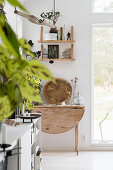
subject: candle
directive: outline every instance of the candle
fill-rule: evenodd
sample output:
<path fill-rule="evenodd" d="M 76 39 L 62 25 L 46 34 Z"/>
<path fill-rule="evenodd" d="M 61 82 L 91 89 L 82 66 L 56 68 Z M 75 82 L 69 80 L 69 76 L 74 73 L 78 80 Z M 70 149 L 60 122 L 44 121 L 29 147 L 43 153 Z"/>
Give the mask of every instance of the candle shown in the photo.
<path fill-rule="evenodd" d="M 7 144 L 7 125 L 4 124 L 2 128 L 2 144 Z"/>

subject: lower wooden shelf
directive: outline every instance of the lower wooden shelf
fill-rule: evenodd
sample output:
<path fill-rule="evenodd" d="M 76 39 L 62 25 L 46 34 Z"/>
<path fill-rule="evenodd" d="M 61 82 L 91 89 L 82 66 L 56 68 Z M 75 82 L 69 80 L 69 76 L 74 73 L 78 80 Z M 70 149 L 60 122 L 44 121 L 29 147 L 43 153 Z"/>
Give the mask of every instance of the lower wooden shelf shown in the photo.
<path fill-rule="evenodd" d="M 39 40 L 36 42 L 41 43 L 71 43 L 71 44 L 75 43 L 75 40 L 41 40 L 43 41 Z"/>
<path fill-rule="evenodd" d="M 59 61 L 72 61 L 76 59 L 52 59 L 46 58 L 48 59 L 44 58 L 39 58 L 40 61 L 48 61 L 52 60 Z"/>

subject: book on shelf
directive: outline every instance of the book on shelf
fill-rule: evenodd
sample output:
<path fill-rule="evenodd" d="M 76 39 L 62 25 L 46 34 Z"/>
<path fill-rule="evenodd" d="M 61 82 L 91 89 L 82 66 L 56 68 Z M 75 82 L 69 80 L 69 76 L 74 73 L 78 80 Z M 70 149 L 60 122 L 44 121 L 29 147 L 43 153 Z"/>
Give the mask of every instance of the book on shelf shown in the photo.
<path fill-rule="evenodd" d="M 67 29 L 67 28 L 64 24 L 64 26 L 59 28 L 57 31 L 57 40 L 68 40 L 67 37 L 67 32 L 68 34 Z"/>
<path fill-rule="evenodd" d="M 60 40 L 63 40 L 63 27 L 61 27 L 60 30 Z"/>

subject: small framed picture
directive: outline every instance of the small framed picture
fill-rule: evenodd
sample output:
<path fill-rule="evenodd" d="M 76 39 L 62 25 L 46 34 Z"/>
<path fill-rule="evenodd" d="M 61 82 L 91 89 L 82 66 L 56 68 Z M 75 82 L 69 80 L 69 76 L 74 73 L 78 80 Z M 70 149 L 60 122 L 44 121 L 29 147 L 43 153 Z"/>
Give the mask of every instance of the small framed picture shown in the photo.
<path fill-rule="evenodd" d="M 59 45 L 48 45 L 48 58 L 51 59 L 55 59 L 59 58 Z"/>

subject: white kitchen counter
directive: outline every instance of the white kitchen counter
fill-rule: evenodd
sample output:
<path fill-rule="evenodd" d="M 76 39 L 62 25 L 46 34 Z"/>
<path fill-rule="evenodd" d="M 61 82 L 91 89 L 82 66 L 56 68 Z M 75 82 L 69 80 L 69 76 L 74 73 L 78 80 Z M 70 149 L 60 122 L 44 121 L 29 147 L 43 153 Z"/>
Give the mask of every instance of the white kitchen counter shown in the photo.
<path fill-rule="evenodd" d="M 25 120 L 29 122 L 31 123 L 24 123 L 23 123 L 22 119 L 17 118 L 16 120 L 15 118 L 15 122 L 20 122 L 20 125 L 18 125 L 15 127 L 16 126 L 11 126 L 7 125 L 7 143 L 11 145 L 12 146 L 8 148 L 8 150 L 14 148 L 15 144 L 16 145 L 19 138 L 24 135 L 27 130 L 33 126 L 33 122 L 35 124 L 37 120 L 38 119 L 34 119 L 32 123 L 29 121 L 31 120 Z M 1 142 L 1 138 L 0 140 Z"/>
<path fill-rule="evenodd" d="M 41 119 L 39 118 L 33 120 L 33 122 L 32 123 L 30 119 L 24 121 L 30 123 L 23 123 L 23 120 L 18 118 L 14 120 L 16 121 L 14 122 L 18 122 L 21 124 L 16 126 L 11 126 L 7 125 L 7 144 L 9 144 L 12 146 L 6 149 L 9 150 L 13 150 L 11 149 L 20 147 L 21 149 L 21 154 L 17 154 L 10 157 L 8 157 L 8 170 L 16 170 L 14 169 L 23 170 L 31 170 L 31 163 L 34 164 L 35 168 L 35 170 L 37 169 L 37 166 L 40 170 L 40 162 L 38 163 L 39 156 L 38 158 L 36 154 L 37 153 L 37 149 L 40 145 L 40 132 L 39 134 L 41 127 Z M 0 154 L 0 161 L 4 160 L 5 156 L 3 152 L 1 153 Z M 31 160 L 33 154 L 34 156 L 34 161 L 32 158 Z M 17 152 L 17 150 L 15 151 L 13 151 L 13 153 Z M 34 127 L 33 125 L 34 123 Z"/>

